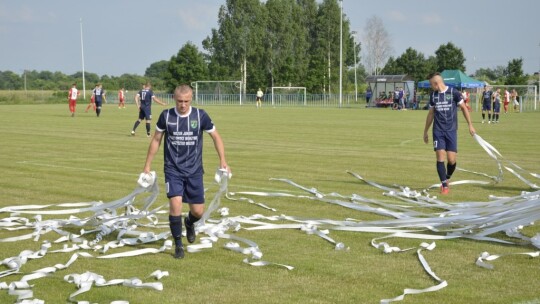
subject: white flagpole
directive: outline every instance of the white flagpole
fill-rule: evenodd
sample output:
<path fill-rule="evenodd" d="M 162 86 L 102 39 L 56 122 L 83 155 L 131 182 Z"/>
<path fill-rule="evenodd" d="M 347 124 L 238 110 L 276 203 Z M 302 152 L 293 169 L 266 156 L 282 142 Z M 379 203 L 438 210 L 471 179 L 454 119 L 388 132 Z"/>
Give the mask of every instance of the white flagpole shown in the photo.
<path fill-rule="evenodd" d="M 83 99 L 86 99 L 85 80 L 85 73 L 84 58 L 84 54 L 83 37 L 82 18 L 80 18 L 80 26 L 81 44 L 81 48 L 82 66 L 82 71 L 83 89 Z"/>

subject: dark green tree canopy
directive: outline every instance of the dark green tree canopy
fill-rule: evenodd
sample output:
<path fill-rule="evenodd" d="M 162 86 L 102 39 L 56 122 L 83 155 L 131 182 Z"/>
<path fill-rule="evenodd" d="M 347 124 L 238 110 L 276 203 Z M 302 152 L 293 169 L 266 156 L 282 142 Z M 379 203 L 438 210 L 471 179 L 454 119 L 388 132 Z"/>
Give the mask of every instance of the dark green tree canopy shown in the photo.
<path fill-rule="evenodd" d="M 437 71 L 441 72 L 444 70 L 460 70 L 465 73 L 465 59 L 463 51 L 452 43 L 448 42 L 446 45 L 442 45 L 435 51 L 437 67 Z"/>
<path fill-rule="evenodd" d="M 200 53 L 197 47 L 189 41 L 180 49 L 177 55 L 171 57 L 168 67 L 168 79 L 166 79 L 166 85 L 169 92 L 172 92 L 177 85 L 182 84 L 189 84 L 192 82 L 200 80 L 206 80 L 208 76 L 208 68 L 204 59 L 204 55 Z"/>

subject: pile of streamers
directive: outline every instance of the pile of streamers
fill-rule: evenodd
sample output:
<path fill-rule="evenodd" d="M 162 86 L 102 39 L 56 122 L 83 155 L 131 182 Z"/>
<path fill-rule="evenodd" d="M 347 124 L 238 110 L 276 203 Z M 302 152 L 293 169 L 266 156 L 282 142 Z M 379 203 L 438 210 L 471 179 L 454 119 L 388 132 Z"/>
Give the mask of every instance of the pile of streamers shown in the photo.
<path fill-rule="evenodd" d="M 212 248 L 222 239 L 225 243 L 224 248 L 245 255 L 243 262 L 253 266 L 277 266 L 292 271 L 294 266 L 262 260 L 263 252 L 254 241 L 235 235 L 242 229 L 248 230 L 291 229 L 318 236 L 331 244 L 335 250 L 351 250 L 344 243 L 334 240 L 330 235 L 330 231 L 345 231 L 379 233 L 384 235 L 372 240 L 371 245 L 386 254 L 415 250 L 422 267 L 437 284 L 423 289 L 405 288 L 403 293 L 393 298 L 382 299 L 381 304 L 402 300 L 406 295 L 437 291 L 447 286 L 447 281 L 438 277 L 431 269 L 421 252 L 436 249 L 436 240 L 463 238 L 540 248 L 540 234 L 530 237 L 523 235 L 520 230 L 540 219 L 540 187 L 522 176 L 524 170 L 512 162 L 505 160 L 497 150 L 479 136 L 475 135 L 476 140 L 497 163 L 499 174 L 495 176 L 469 171 L 476 174 L 486 176 L 499 183 L 502 179 L 504 168 L 525 183 L 534 192 L 525 192 L 513 197 L 490 197 L 490 202 L 468 202 L 448 204 L 429 194 L 428 190 L 438 184 L 419 190 L 397 185 L 387 186 L 365 179 L 357 173 L 348 171 L 351 176 L 361 182 L 382 190 L 384 196 L 392 198 L 393 202 L 364 197 L 357 194 L 347 196 L 336 193 L 324 193 L 316 189 L 300 185 L 291 180 L 283 178 L 271 178 L 272 181 L 285 183 L 306 193 L 301 195 L 279 192 L 228 192 L 228 185 L 231 175 L 221 169 L 216 172 L 215 179 L 219 188 L 196 227 L 199 236 L 198 243 L 187 246 L 187 252 L 194 253 Z M 36 205 L 14 206 L 1 208 L 0 212 L 10 216 L 0 219 L 0 229 L 8 231 L 32 231 L 26 234 L 0 239 L 0 243 L 31 239 L 37 241 L 50 231 L 59 235 L 55 241 L 43 241 L 39 251 L 24 250 L 19 255 L 2 259 L 1 264 L 7 269 L 0 272 L 0 288 L 17 297 L 16 303 L 45 303 L 34 298 L 30 281 L 49 276 L 56 272 L 67 268 L 80 257 L 105 259 L 129 257 L 146 254 L 154 254 L 169 251 L 172 246 L 167 222 L 159 221 L 166 218 L 166 206 L 152 207 L 159 193 L 154 171 L 148 174 L 140 173 L 137 188 L 124 198 L 108 203 L 97 202 L 50 205 Z M 361 212 L 366 212 L 388 217 L 383 220 L 369 221 L 302 218 L 284 215 L 265 216 L 258 214 L 247 216 L 229 216 L 229 209 L 220 205 L 223 197 L 231 200 L 253 204 L 273 213 L 278 210 L 256 201 L 249 197 L 277 197 L 285 199 L 295 198 L 331 204 Z M 76 285 L 78 290 L 67 297 L 71 302 L 88 303 L 74 298 L 96 286 L 122 285 L 133 288 L 149 288 L 159 291 L 164 290 L 161 282 L 143 282 L 139 278 L 106 280 L 101 275 L 90 272 L 80 274 L 69 274 L 64 277 L 65 281 Z M 23 272 L 24 265 L 31 260 L 59 252 L 74 252 L 68 262 L 44 268 L 25 275 L 19 281 L 1 282 L 2 279 Z M 390 238 L 409 238 L 423 240 L 417 247 L 401 249 L 382 240 Z M 484 252 L 479 254 L 476 265 L 493 270 L 493 264 L 487 263 L 505 255 L 494 255 Z M 109 252 L 118 248 L 156 242 L 164 244 L 159 248 L 149 248 L 126 251 Z M 484 181 L 463 180 L 453 182 L 449 185 L 472 184 L 490 184 Z M 157 270 L 149 276 L 157 280 L 168 275 L 167 271 Z M 140 209 L 135 208 L 135 199 L 143 195 L 147 195 Z M 42 219 L 43 215 L 68 215 L 67 219 Z M 539 251 L 517 254 L 532 257 L 539 257 Z M 105 236 L 115 236 L 117 240 L 105 242 Z M 495 237 L 501 231 L 508 236 L 503 239 Z M 79 234 L 70 233 L 74 228 L 81 229 Z M 87 217 L 79 218 L 77 214 L 91 214 Z M 539 174 L 529 173 L 535 178 L 540 178 Z M 113 303 L 128 303 L 119 299 Z M 54 246 L 63 246 L 58 249 L 50 250 Z M 89 252 L 97 253 L 96 258 Z M 164 231 L 159 234 L 151 231 Z"/>

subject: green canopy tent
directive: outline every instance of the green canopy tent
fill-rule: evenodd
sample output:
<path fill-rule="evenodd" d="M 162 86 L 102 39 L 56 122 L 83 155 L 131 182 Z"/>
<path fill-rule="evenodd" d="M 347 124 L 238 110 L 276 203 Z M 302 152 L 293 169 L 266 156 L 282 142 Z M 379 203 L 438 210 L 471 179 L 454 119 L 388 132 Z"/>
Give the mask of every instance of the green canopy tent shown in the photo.
<path fill-rule="evenodd" d="M 475 79 L 468 76 L 459 70 L 444 70 L 441 74 L 445 84 L 448 86 L 453 87 L 460 89 L 467 88 L 479 88 L 484 87 L 485 83 L 481 81 Z M 418 82 L 418 88 L 430 88 L 429 80 L 426 80 Z"/>

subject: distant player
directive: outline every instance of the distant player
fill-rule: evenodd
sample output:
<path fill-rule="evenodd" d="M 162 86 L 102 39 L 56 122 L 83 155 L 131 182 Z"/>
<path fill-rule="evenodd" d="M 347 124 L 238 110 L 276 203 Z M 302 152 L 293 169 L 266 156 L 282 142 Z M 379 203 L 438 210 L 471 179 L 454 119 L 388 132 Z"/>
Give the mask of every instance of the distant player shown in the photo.
<path fill-rule="evenodd" d="M 469 112 L 473 111 L 472 110 L 470 104 L 470 96 L 469 92 L 468 92 L 464 89 L 463 88 L 462 94 L 465 104 Z"/>
<path fill-rule="evenodd" d="M 519 108 L 518 110 L 519 105 L 518 96 L 518 92 L 514 89 L 512 89 L 511 97 L 512 99 L 514 112 L 519 112 Z"/>
<path fill-rule="evenodd" d="M 257 108 L 261 107 L 262 109 L 262 101 L 263 93 L 261 89 L 259 88 L 256 94 L 256 106 Z"/>
<path fill-rule="evenodd" d="M 76 106 L 76 101 L 79 94 L 80 94 L 76 87 L 76 83 L 73 83 L 72 87 L 69 91 L 68 93 L 68 97 L 69 109 L 71 113 L 71 116 L 74 117 Z"/>
<path fill-rule="evenodd" d="M 431 87 L 434 91 L 430 94 L 429 107 L 429 111 L 426 120 L 423 138 L 426 145 L 429 141 L 428 130 L 433 123 L 433 144 L 436 155 L 436 167 L 441 183 L 441 194 L 449 194 L 449 181 L 456 168 L 457 148 L 457 135 L 458 123 L 457 116 L 458 108 L 460 108 L 466 120 L 469 127 L 469 134 L 474 135 L 475 131 L 468 111 L 466 107 L 461 93 L 456 89 L 451 88 L 445 85 L 440 73 L 435 73 L 428 76 Z M 444 162 L 446 158 L 447 163 L 446 168 Z"/>
<path fill-rule="evenodd" d="M 488 123 L 491 123 L 491 115 L 492 97 L 493 91 L 489 90 L 487 86 L 484 86 L 484 90 L 482 94 L 482 123 L 484 123 L 485 118 L 485 114 L 487 111 L 488 115 Z"/>
<path fill-rule="evenodd" d="M 499 121 L 500 109 L 501 103 L 501 99 L 500 88 L 498 88 L 493 94 L 493 109 L 492 122 L 494 123 L 498 123 Z"/>
<path fill-rule="evenodd" d="M 96 111 L 95 98 L 94 92 L 91 97 L 90 100 L 90 102 L 87 107 L 85 111 L 86 114 L 91 107 L 92 107 L 94 112 Z M 96 85 L 93 91 L 93 92 L 98 88 L 98 85 Z"/>
<path fill-rule="evenodd" d="M 156 97 L 151 89 L 151 83 L 146 83 L 141 91 L 139 91 L 135 97 L 135 102 L 139 110 L 139 118 L 134 124 L 131 134 L 133 136 L 135 135 L 135 131 L 144 118 L 146 122 L 146 127 L 147 137 L 150 137 L 151 119 L 151 108 L 152 100 L 164 106 L 167 105 L 162 102 Z"/>
<path fill-rule="evenodd" d="M 508 88 L 505 88 L 504 99 L 503 103 L 505 115 L 508 111 L 508 107 L 510 102 L 510 91 L 509 93 Z"/>
<path fill-rule="evenodd" d="M 124 87 L 122 87 L 118 92 L 118 99 L 119 103 L 118 107 L 119 109 L 124 108 L 125 108 L 125 96 Z"/>
<path fill-rule="evenodd" d="M 97 117 L 99 117 L 101 112 L 102 106 L 103 101 L 106 100 L 105 97 L 105 92 L 102 87 L 102 83 L 98 83 L 96 87 L 93 91 L 92 96 L 94 99 L 95 105 L 95 109 Z"/>

